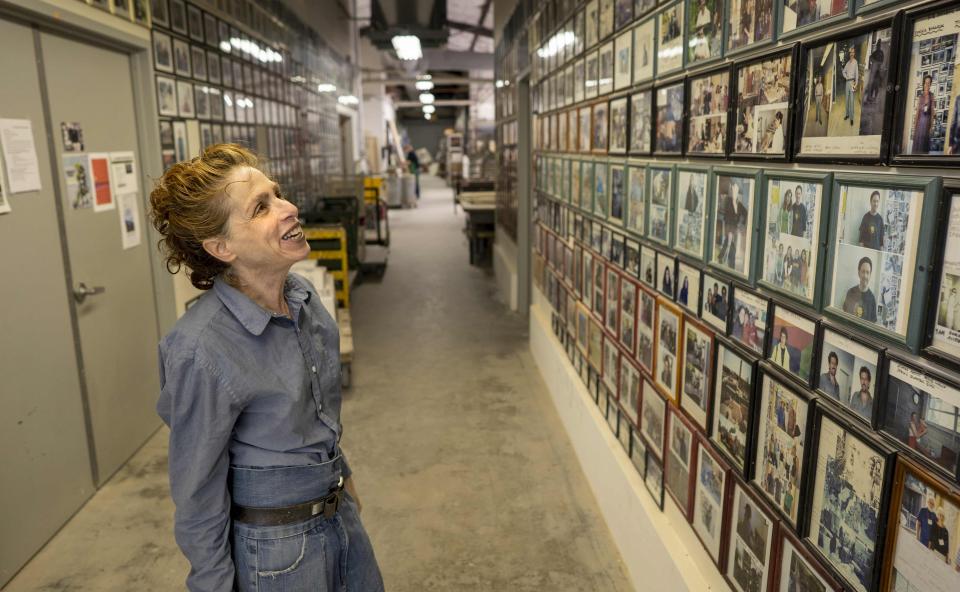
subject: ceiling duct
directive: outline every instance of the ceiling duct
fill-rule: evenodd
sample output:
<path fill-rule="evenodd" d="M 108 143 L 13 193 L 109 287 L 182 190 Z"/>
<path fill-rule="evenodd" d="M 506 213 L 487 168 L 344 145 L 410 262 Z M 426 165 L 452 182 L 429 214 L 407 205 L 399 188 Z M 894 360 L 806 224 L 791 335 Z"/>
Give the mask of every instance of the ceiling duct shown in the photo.
<path fill-rule="evenodd" d="M 446 44 L 449 34 L 447 26 L 447 0 L 371 0 L 370 25 L 361 29 L 361 34 L 369 38 L 379 50 L 393 50 L 393 37 L 403 35 L 415 35 L 420 41 L 421 47 L 426 48 L 442 47 Z"/>

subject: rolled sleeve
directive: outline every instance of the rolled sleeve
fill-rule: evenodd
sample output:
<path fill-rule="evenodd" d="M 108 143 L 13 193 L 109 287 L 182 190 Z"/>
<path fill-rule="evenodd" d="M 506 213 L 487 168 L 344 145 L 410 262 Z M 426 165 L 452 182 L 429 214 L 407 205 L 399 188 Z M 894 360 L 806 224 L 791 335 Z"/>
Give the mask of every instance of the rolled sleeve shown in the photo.
<path fill-rule="evenodd" d="M 191 564 L 191 570 L 186 582 L 188 589 L 194 592 L 231 591 L 234 583 L 234 569 L 230 546 L 230 497 L 228 489 L 229 454 L 228 449 L 232 431 L 241 407 L 215 367 L 196 355 L 164 362 L 161 358 L 161 392 L 157 412 L 170 428 L 169 449 L 169 474 L 172 497 L 176 506 L 174 531 L 177 543 Z"/>

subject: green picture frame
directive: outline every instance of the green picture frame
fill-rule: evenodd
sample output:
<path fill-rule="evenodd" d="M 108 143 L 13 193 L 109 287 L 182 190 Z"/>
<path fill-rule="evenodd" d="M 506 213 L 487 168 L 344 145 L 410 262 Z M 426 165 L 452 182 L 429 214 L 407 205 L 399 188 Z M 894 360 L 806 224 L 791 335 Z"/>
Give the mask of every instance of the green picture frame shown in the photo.
<path fill-rule="evenodd" d="M 700 262 L 705 262 L 708 242 L 707 234 L 708 226 L 709 201 L 713 188 L 712 166 L 685 164 L 677 166 L 676 185 L 676 200 L 674 209 L 673 236 L 673 247 L 676 252 L 692 258 Z M 686 223 L 695 221 L 697 211 L 693 211 L 694 216 L 685 216 L 690 211 L 689 206 L 694 204 L 700 207 L 699 250 L 692 243 L 696 242 L 695 232 L 691 237 L 691 229 Z M 703 186 L 699 188 L 700 196 L 695 195 L 696 188 L 689 182 L 685 184 L 684 173 L 692 173 L 705 175 Z"/>
<path fill-rule="evenodd" d="M 707 262 L 708 266 L 728 276 L 739 279 L 751 286 L 755 285 L 757 264 L 757 245 L 759 241 L 759 215 L 758 192 L 761 176 L 761 169 L 749 167 L 724 167 L 713 167 L 711 174 L 711 188 L 707 223 L 708 227 Z M 719 195 L 721 191 L 728 191 L 729 182 L 724 183 L 723 179 L 728 177 L 753 181 L 753 190 L 746 210 L 743 215 L 734 210 L 728 210 L 727 220 L 734 215 L 744 219 L 745 227 L 743 233 L 735 232 L 731 240 L 730 233 L 723 230 L 723 226 L 728 225 L 721 217 L 725 215 L 725 202 L 731 194 Z M 744 244 L 744 251 L 740 255 L 743 263 L 737 265 L 738 242 Z M 737 183 L 737 193 L 742 194 L 745 190 L 740 188 L 743 183 Z"/>
<path fill-rule="evenodd" d="M 648 240 L 661 246 L 672 247 L 673 216 L 675 211 L 677 169 L 676 165 L 664 165 L 652 163 L 647 166 L 647 178 L 645 191 L 646 217 L 646 229 L 645 236 Z M 668 174 L 668 186 L 663 188 L 662 174 Z M 657 202 L 653 202 L 656 196 Z"/>

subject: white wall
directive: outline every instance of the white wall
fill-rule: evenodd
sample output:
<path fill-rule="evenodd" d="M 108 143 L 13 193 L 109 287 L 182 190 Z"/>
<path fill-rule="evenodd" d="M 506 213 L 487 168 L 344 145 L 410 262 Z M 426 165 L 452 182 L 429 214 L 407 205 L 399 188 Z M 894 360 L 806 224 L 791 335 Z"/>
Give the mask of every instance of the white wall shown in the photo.
<path fill-rule="evenodd" d="M 518 254 L 517 245 L 509 236 L 505 230 L 498 228 L 495 234 L 495 240 L 493 250 L 493 263 L 495 278 L 499 295 L 502 301 L 509 305 L 510 311 L 518 311 L 518 271 L 517 266 Z"/>

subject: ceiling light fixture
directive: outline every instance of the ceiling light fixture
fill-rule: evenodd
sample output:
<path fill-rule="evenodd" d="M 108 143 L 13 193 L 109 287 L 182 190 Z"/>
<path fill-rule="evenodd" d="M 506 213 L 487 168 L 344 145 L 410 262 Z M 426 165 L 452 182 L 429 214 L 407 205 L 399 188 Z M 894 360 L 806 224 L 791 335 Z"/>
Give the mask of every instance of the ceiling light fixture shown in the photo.
<path fill-rule="evenodd" d="M 420 91 L 431 91 L 434 87 L 434 83 L 429 80 L 418 80 L 415 84 L 416 89 Z"/>
<path fill-rule="evenodd" d="M 345 105 L 356 105 L 359 103 L 359 99 L 353 95 L 346 95 L 338 97 L 338 103 Z"/>
<path fill-rule="evenodd" d="M 427 104 L 429 105 L 424 105 L 423 104 L 422 109 L 425 114 L 433 114 L 436 110 L 436 106 L 432 105 Z"/>
<path fill-rule="evenodd" d="M 433 94 L 429 93 L 423 93 L 419 95 L 419 99 L 422 104 L 429 105 L 434 103 L 435 98 Z"/>
<path fill-rule="evenodd" d="M 328 83 L 322 83 L 318 85 L 317 90 L 321 93 L 328 93 L 335 92 L 337 89 L 336 85 Z"/>
<path fill-rule="evenodd" d="M 424 116 L 425 120 L 429 120 L 428 121 L 432 119 L 432 115 L 429 113 L 425 113 Z"/>
<path fill-rule="evenodd" d="M 410 61 L 422 59 L 422 52 L 419 38 L 414 35 L 398 35 L 393 37 L 391 41 L 399 59 Z"/>

